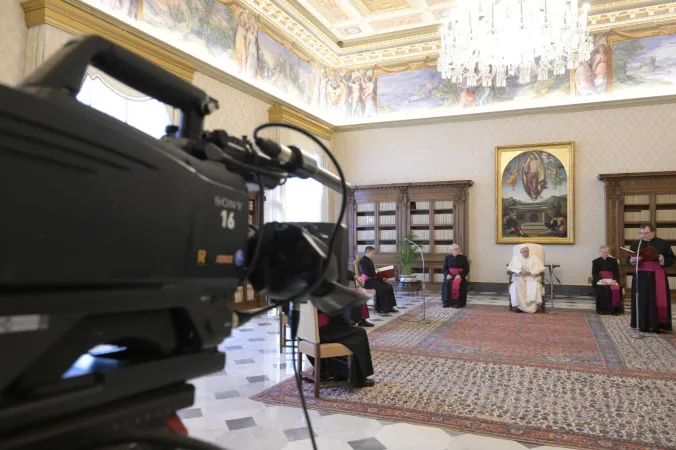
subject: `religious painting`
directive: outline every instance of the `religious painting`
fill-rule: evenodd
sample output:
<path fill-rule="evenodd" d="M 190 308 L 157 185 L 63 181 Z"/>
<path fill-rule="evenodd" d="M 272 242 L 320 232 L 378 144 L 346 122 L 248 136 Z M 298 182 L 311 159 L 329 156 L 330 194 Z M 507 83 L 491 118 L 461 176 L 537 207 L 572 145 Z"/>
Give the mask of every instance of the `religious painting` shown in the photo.
<path fill-rule="evenodd" d="M 281 44 L 259 29 L 257 47 L 259 52 L 258 61 L 258 70 L 260 78 L 264 80 L 270 85 L 283 93 L 288 94 L 309 105 L 311 98 L 312 66 L 300 58 Z"/>
<path fill-rule="evenodd" d="M 609 40 L 612 50 L 612 74 L 611 89 L 613 93 L 631 91 L 632 94 L 647 95 L 658 95 L 673 91 L 676 86 L 676 34 L 676 29 L 668 29 L 636 34 L 616 32 L 620 35 Z"/>
<path fill-rule="evenodd" d="M 574 244 L 574 142 L 496 147 L 496 151 L 497 243 L 513 244 L 526 243 L 551 244 Z"/>

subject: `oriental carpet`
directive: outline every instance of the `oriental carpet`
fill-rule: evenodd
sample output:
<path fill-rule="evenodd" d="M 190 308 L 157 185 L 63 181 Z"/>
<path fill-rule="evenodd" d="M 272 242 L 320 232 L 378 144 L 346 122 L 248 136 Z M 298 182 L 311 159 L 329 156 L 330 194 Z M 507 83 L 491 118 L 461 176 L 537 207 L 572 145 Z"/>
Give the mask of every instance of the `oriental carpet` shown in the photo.
<path fill-rule="evenodd" d="M 436 302 L 427 304 L 427 322 L 405 322 L 420 317 L 421 306 L 369 333 L 375 372 L 376 387 L 349 391 L 342 385 L 327 384 L 320 392 L 321 399 L 314 399 L 311 384 L 303 384 L 308 407 L 314 409 L 454 429 L 526 442 L 587 449 L 676 449 L 676 337 L 673 332 L 634 340 L 627 316 L 599 316 L 591 311 L 556 309 L 544 314 L 517 314 L 497 306 L 473 305 L 460 309 L 443 308 Z M 273 404 L 299 406 L 300 401 L 293 377 L 262 392 L 251 399 Z"/>

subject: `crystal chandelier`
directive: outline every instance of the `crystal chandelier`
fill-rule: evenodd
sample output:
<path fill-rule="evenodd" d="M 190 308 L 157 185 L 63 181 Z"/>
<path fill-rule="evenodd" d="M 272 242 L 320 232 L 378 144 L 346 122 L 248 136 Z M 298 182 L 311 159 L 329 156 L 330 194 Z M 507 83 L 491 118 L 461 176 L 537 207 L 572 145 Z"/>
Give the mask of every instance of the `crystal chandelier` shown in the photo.
<path fill-rule="evenodd" d="M 441 48 L 438 63 L 438 69 L 443 78 L 472 87 L 480 85 L 488 87 L 494 83 L 499 87 L 505 87 L 507 76 L 518 75 L 520 84 L 530 83 L 532 70 L 537 71 L 538 80 L 548 80 L 550 70 L 555 75 L 561 75 L 589 58 L 593 49 L 593 40 L 589 35 L 587 24 L 587 4 L 580 14 L 577 0 L 461 0 L 459 8 L 451 11 L 451 20 L 441 27 Z"/>

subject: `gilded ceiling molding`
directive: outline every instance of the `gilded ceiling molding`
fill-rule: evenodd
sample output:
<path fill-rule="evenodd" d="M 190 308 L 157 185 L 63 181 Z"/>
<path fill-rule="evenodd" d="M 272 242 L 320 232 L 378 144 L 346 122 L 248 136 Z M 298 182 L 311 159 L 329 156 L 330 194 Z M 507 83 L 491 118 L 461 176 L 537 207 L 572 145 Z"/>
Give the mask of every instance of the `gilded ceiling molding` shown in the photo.
<path fill-rule="evenodd" d="M 670 36 L 676 34 L 676 27 L 672 26 L 670 27 L 658 28 L 660 29 L 633 33 L 625 32 L 619 30 L 613 29 L 609 30 L 613 33 L 625 39 L 637 39 L 655 36 L 666 35 Z"/>
<path fill-rule="evenodd" d="M 111 41 L 149 60 L 181 78 L 192 82 L 196 68 L 194 64 L 178 53 L 176 49 L 161 41 L 153 38 L 125 24 L 115 23 L 106 18 L 104 14 L 90 7 L 86 8 L 74 5 L 62 0 L 28 0 L 21 3 L 25 14 L 25 23 L 28 28 L 44 24 L 50 25 L 75 35 L 93 34 L 102 36 Z"/>
<path fill-rule="evenodd" d="M 305 114 L 283 106 L 273 106 L 268 109 L 269 122 L 280 122 L 294 125 L 303 128 L 318 137 L 331 141 L 332 138 L 335 131 L 335 127 L 325 122 L 314 119 Z"/>

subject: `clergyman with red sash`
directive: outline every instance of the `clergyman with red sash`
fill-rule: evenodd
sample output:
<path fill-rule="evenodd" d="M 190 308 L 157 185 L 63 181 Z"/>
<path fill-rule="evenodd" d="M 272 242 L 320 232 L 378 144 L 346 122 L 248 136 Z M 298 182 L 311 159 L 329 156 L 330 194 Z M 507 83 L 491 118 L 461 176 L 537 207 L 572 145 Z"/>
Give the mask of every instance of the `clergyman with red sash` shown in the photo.
<path fill-rule="evenodd" d="M 609 247 L 605 245 L 600 247 L 600 257 L 592 260 L 592 284 L 596 292 L 596 310 L 598 314 L 610 314 L 615 315 L 623 313 L 622 290 L 620 284 L 620 273 L 619 264 L 617 259 L 609 255 Z"/>
<path fill-rule="evenodd" d="M 468 282 L 466 278 L 469 272 L 470 268 L 468 260 L 466 256 L 461 254 L 461 249 L 456 243 L 451 246 L 451 254 L 446 256 L 444 260 L 442 272 L 445 276 L 445 280 L 442 286 L 442 299 L 443 307 L 461 308 L 466 305 L 468 286 Z"/>
<path fill-rule="evenodd" d="M 655 237 L 655 226 L 650 224 L 642 224 L 640 228 L 641 249 L 652 246 L 657 252 L 657 259 L 653 261 L 644 260 L 639 256 L 634 255 L 627 258 L 627 263 L 634 267 L 638 259 L 638 277 L 634 276 L 632 281 L 631 318 L 630 326 L 634 329 L 637 325 L 640 330 L 646 332 L 656 332 L 672 330 L 671 306 L 670 292 L 665 268 L 676 263 L 676 257 L 668 241 Z M 630 250 L 637 252 L 639 240 L 631 245 Z M 636 296 L 638 291 L 638 311 L 636 311 Z"/>

